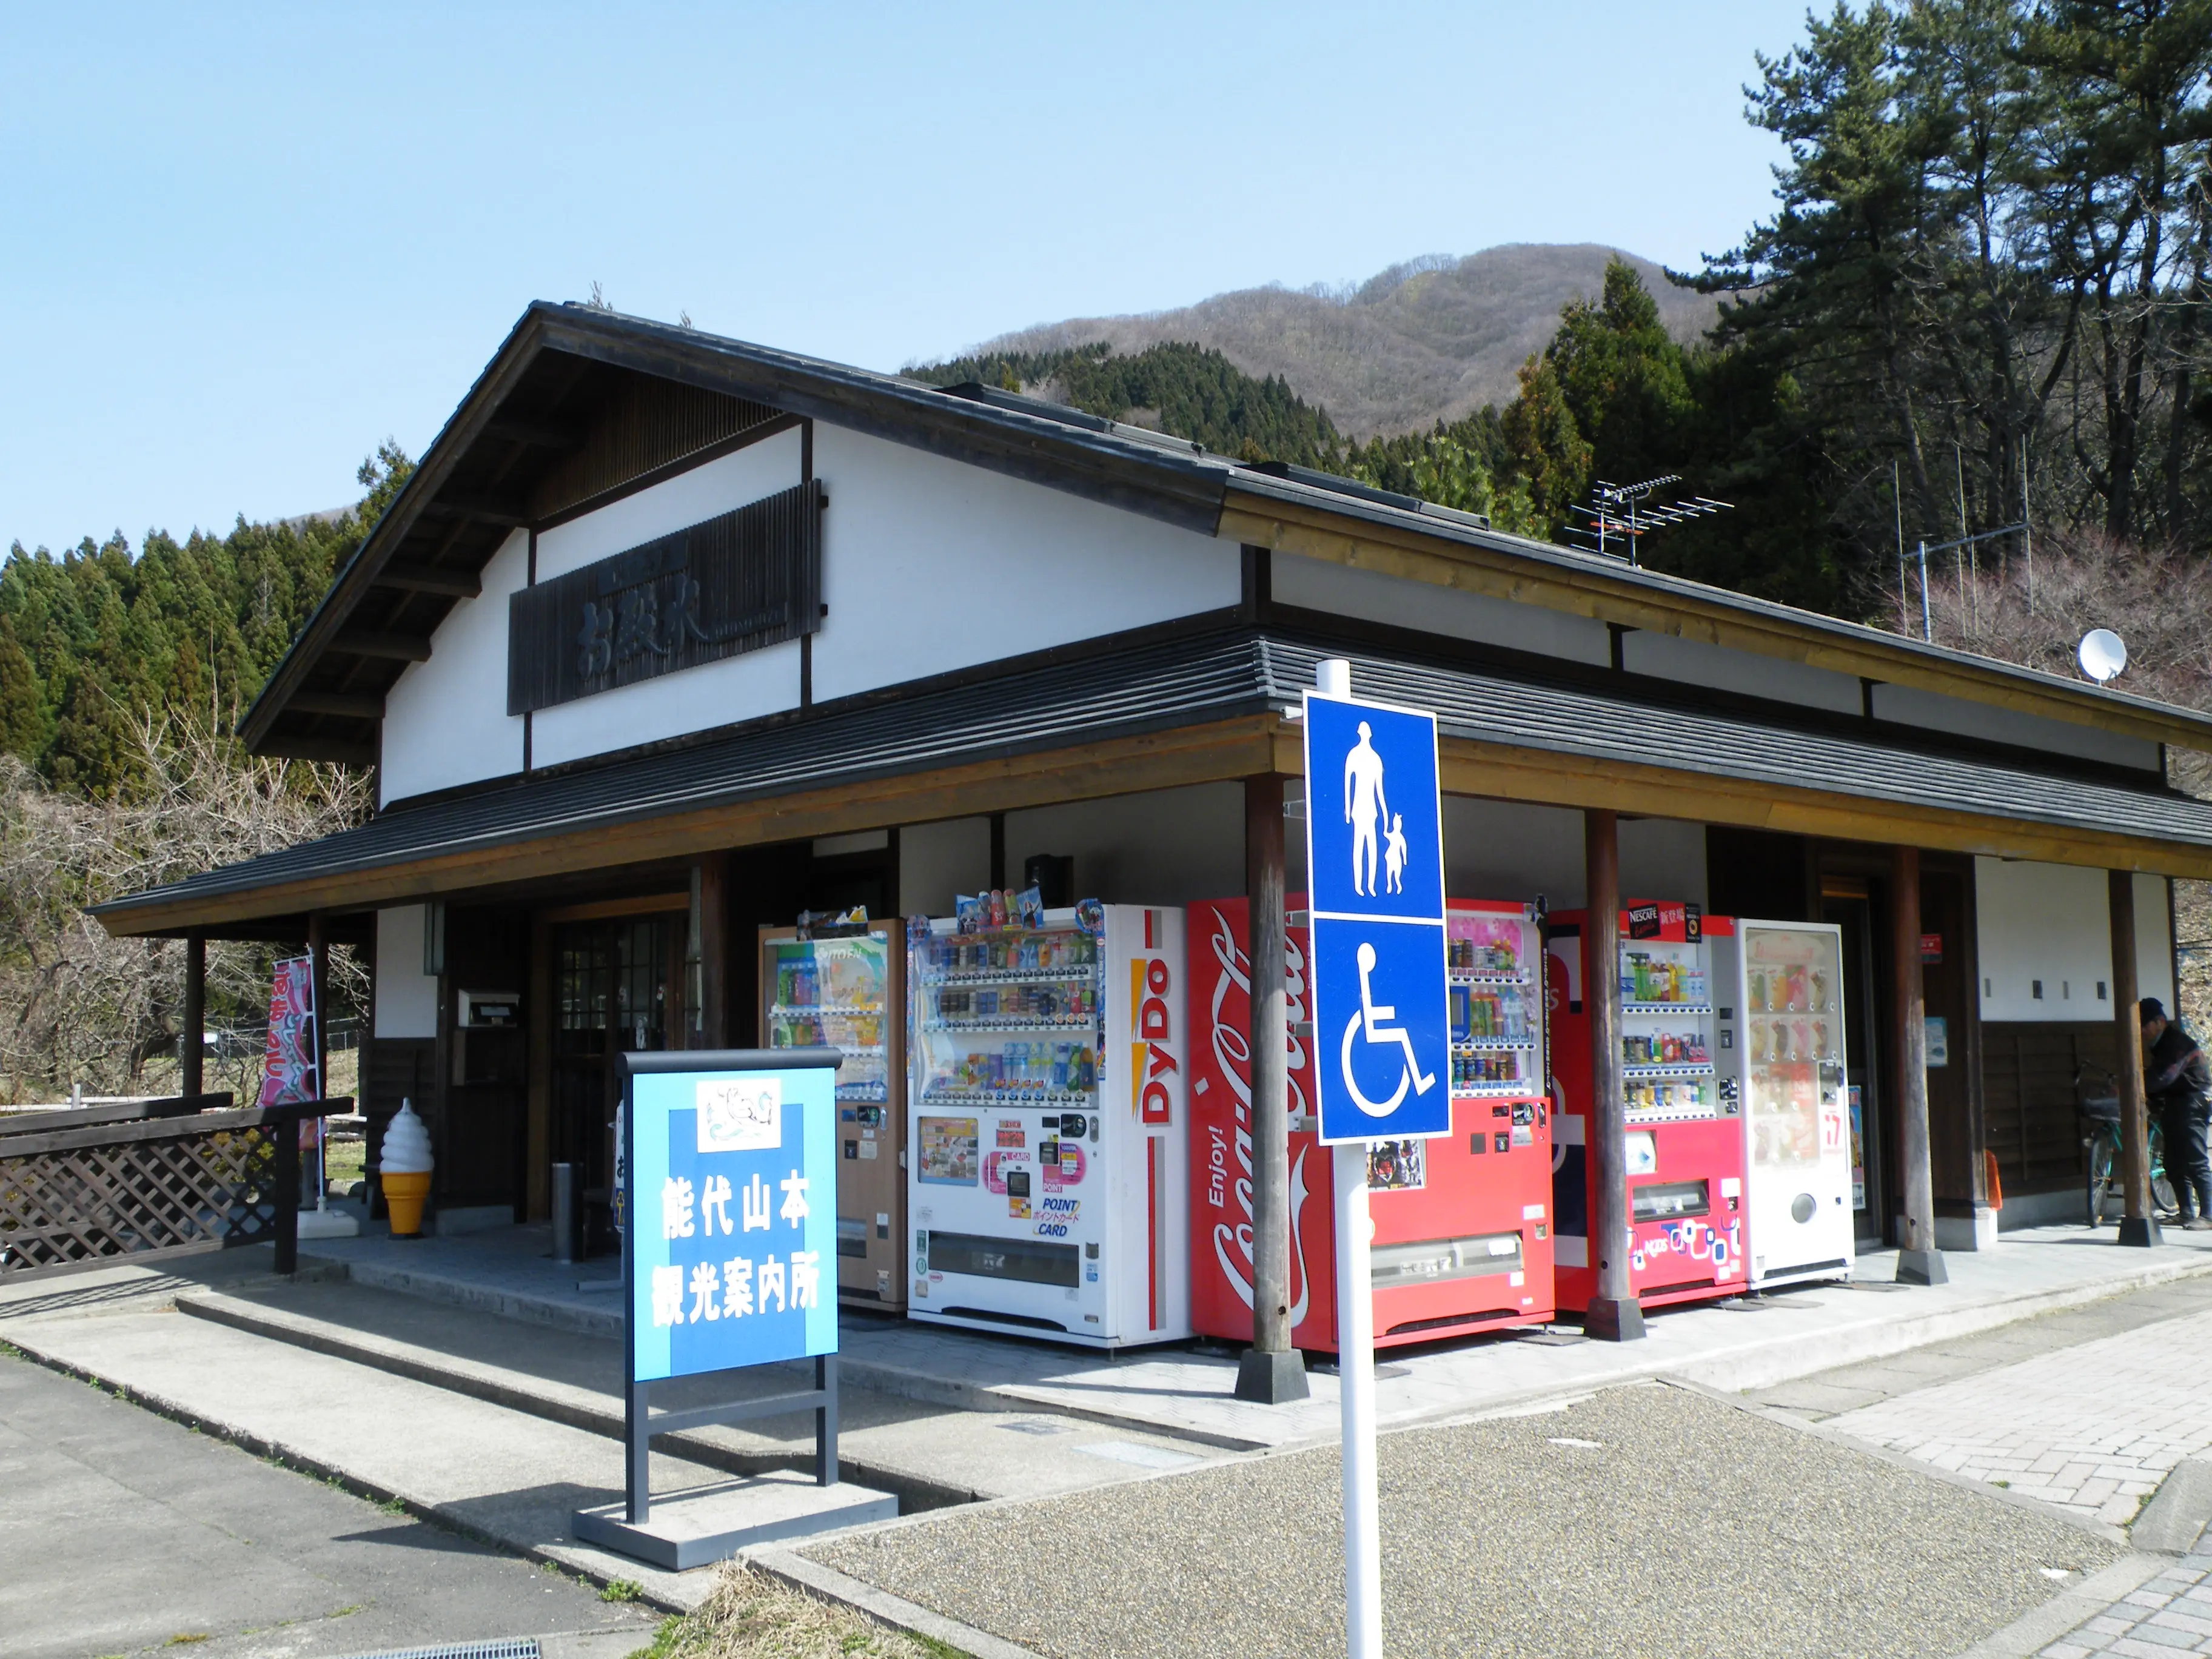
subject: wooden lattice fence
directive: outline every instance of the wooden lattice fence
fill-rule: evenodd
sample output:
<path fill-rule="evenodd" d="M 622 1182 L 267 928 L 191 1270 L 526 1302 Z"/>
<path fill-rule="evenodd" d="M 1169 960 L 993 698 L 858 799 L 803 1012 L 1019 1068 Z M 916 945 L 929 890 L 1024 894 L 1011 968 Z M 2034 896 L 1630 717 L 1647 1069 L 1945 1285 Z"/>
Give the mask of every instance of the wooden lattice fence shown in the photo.
<path fill-rule="evenodd" d="M 125 1261 L 153 1260 L 274 1241 L 276 1272 L 289 1273 L 295 1267 L 300 1174 L 299 1125 L 303 1120 L 349 1111 L 349 1099 L 269 1108 L 202 1111 L 190 1115 L 0 1133 L 0 1283 L 80 1271 Z"/>

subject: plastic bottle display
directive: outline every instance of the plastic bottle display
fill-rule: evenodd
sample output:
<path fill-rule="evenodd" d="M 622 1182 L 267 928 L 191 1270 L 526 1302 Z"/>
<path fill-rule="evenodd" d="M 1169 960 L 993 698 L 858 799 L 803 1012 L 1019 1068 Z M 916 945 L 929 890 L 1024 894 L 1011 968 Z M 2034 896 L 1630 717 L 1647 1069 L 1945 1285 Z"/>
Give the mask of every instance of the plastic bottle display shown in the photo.
<path fill-rule="evenodd" d="M 1451 1085 L 1455 1095 L 1513 1095 L 1539 1085 L 1541 1015 L 1535 1000 L 1542 991 L 1526 969 L 1531 957 L 1540 953 L 1533 917 L 1519 914 L 1465 911 L 1452 913 L 1447 922 L 1448 1007 L 1452 1055 Z"/>
<path fill-rule="evenodd" d="M 1015 895 L 1010 910 L 985 896 L 962 902 L 961 932 L 921 939 L 921 981 L 916 986 L 918 1024 L 929 1037 L 923 1103 L 980 1102 L 1011 1105 L 1057 1103 L 1057 1097 L 1090 1093 L 1097 1088 L 1101 1001 L 1097 974 L 1099 939 L 1081 928 L 1022 926 L 1026 895 Z M 1002 1036 L 1027 1030 L 1034 1036 Z"/>

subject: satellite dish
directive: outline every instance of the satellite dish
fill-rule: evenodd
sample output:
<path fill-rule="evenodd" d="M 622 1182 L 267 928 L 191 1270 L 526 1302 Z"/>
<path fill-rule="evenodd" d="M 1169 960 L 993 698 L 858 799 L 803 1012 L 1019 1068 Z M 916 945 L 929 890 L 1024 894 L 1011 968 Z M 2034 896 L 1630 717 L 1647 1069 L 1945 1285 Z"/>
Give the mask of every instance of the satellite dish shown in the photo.
<path fill-rule="evenodd" d="M 2086 675 L 2100 684 L 2109 682 L 2125 669 L 2128 659 L 2126 647 L 2118 635 L 2109 629 L 2098 628 L 2091 630 L 2081 638 L 2077 653 L 2080 666 Z"/>

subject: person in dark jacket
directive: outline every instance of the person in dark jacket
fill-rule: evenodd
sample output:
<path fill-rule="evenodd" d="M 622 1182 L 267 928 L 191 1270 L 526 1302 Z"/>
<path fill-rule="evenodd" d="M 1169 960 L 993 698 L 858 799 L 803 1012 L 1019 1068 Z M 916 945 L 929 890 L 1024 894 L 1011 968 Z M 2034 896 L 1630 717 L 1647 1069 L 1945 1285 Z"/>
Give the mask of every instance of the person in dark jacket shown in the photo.
<path fill-rule="evenodd" d="M 2179 1219 L 2191 1231 L 2212 1231 L 2212 1154 L 2208 1154 L 2208 1119 L 2212 1119 L 2212 1064 L 2178 1021 L 2170 1020 L 2158 999 L 2144 998 L 2140 1004 L 2147 1105 L 2161 1114 L 2166 1173 L 2175 1192 Z"/>

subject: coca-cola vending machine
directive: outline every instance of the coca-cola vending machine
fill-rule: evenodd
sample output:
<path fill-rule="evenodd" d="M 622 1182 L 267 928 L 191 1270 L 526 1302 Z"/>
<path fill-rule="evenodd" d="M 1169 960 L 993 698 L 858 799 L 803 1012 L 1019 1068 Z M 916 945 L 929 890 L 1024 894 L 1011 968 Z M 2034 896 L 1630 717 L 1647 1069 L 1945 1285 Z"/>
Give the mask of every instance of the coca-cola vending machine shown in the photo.
<path fill-rule="evenodd" d="M 1588 995 L 1597 971 L 1613 972 L 1620 988 L 1623 1098 L 1630 1236 L 1626 1241 L 1632 1290 L 1645 1308 L 1736 1294 L 1746 1288 L 1744 1146 L 1739 1087 L 1731 1068 L 1718 1066 L 1710 939 L 1733 939 L 1730 919 L 1702 916 L 1694 904 L 1634 901 L 1620 914 L 1619 959 L 1602 967 L 1587 961 L 1585 913 L 1561 913 L 1549 920 L 1547 949 L 1553 1012 L 1553 1073 L 1558 1091 L 1554 1181 L 1557 1308 L 1583 1312 L 1596 1291 L 1596 1269 L 1589 1219 L 1595 1213 L 1595 1158 L 1589 1154 L 1592 1091 Z"/>
<path fill-rule="evenodd" d="M 1376 1345 L 1400 1346 L 1547 1320 L 1552 1313 L 1551 1111 L 1542 1086 L 1543 1018 L 1540 930 L 1526 906 L 1451 901 L 1448 918 L 1453 1033 L 1453 1133 L 1431 1139 L 1377 1142 L 1369 1162 Z M 1249 1048 L 1249 937 L 1245 899 L 1196 903 L 1188 909 L 1188 998 L 1194 1035 L 1191 1079 L 1192 1320 L 1200 1334 L 1243 1342 L 1252 1336 L 1253 1185 Z M 1316 1137 L 1306 931 L 1295 897 L 1287 936 L 1291 1338 L 1301 1351 L 1334 1352 L 1337 1346 L 1329 1155 Z"/>

